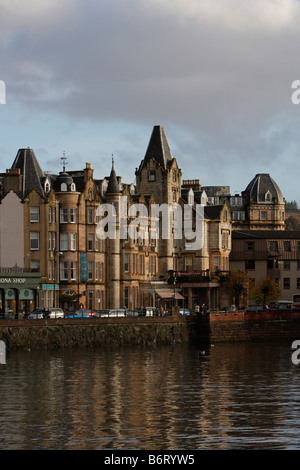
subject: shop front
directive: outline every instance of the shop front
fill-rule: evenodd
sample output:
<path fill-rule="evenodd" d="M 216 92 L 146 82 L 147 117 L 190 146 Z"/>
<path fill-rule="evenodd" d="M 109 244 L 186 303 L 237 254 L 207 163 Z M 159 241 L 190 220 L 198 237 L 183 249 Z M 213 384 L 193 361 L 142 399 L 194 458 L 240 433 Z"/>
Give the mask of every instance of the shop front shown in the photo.
<path fill-rule="evenodd" d="M 41 277 L 40 273 L 0 273 L 0 313 L 18 314 L 19 313 L 23 315 L 31 312 L 40 305 L 40 297 Z"/>

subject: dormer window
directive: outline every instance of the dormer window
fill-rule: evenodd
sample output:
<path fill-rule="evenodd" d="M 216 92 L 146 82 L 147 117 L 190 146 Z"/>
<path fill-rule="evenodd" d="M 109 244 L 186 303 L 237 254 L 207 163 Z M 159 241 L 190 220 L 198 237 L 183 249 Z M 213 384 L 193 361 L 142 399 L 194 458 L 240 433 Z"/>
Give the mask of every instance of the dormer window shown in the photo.
<path fill-rule="evenodd" d="M 271 202 L 272 198 L 270 191 L 267 191 L 265 195 L 265 201 L 267 202 Z"/>
<path fill-rule="evenodd" d="M 63 192 L 67 191 L 67 184 L 66 183 L 62 183 L 61 186 L 61 191 Z"/>
<path fill-rule="evenodd" d="M 190 188 L 189 192 L 188 193 L 188 204 L 194 204 L 194 193 L 192 189 Z"/>
<path fill-rule="evenodd" d="M 75 183 L 71 183 L 71 191 L 74 191 L 72 192 L 76 191 L 76 188 Z"/>
<path fill-rule="evenodd" d="M 45 192 L 48 193 L 50 192 L 50 184 L 48 180 L 46 180 L 44 187 Z"/>

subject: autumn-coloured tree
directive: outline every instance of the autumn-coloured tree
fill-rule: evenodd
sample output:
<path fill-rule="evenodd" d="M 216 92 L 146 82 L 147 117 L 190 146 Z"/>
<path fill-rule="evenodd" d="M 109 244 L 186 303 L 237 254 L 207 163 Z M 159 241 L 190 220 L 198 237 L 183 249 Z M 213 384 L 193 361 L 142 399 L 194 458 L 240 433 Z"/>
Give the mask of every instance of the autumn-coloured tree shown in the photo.
<path fill-rule="evenodd" d="M 258 304 L 267 304 L 270 302 L 276 302 L 280 297 L 280 289 L 278 285 L 274 279 L 266 278 L 258 284 L 252 289 L 251 294 L 252 296 Z"/>
<path fill-rule="evenodd" d="M 252 279 L 250 279 L 245 271 L 232 271 L 228 277 L 225 282 L 225 287 L 231 299 L 232 303 L 238 307 L 244 306 L 248 304 L 248 298 L 250 289 L 252 285 Z"/>

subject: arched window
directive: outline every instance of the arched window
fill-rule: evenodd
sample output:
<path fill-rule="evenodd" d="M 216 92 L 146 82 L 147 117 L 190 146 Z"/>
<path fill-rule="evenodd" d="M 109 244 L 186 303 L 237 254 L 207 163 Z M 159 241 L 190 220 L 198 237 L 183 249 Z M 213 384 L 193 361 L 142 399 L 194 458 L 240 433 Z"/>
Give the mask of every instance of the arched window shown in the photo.
<path fill-rule="evenodd" d="M 66 183 L 62 183 L 61 186 L 61 191 L 67 191 L 67 184 Z"/>
<path fill-rule="evenodd" d="M 76 188 L 75 183 L 71 183 L 71 191 L 76 191 Z"/>
<path fill-rule="evenodd" d="M 46 193 L 50 192 L 50 184 L 48 180 L 45 182 L 45 184 L 44 189 Z"/>

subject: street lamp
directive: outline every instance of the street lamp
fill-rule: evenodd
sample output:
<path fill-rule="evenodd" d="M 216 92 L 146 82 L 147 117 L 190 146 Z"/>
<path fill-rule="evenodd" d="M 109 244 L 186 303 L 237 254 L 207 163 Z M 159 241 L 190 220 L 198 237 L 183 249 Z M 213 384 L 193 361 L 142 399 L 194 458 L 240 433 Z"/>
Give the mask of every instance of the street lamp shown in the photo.
<path fill-rule="evenodd" d="M 176 307 L 176 289 L 175 291 L 176 287 L 176 282 L 177 280 L 175 275 L 173 280 L 174 288 L 174 307 Z"/>

